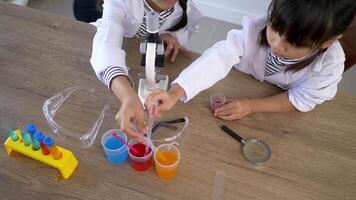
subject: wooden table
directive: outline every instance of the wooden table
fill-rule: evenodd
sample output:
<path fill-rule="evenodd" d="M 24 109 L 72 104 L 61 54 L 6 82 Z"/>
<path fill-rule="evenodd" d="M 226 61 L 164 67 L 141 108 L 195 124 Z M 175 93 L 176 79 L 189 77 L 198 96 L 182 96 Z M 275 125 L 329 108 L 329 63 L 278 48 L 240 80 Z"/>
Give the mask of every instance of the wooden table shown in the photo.
<path fill-rule="evenodd" d="M 66 88 L 78 85 L 86 85 L 96 89 L 96 93 L 90 98 L 80 98 L 67 105 L 61 113 L 64 124 L 77 131 L 85 131 L 97 116 L 104 103 L 108 103 L 112 106 L 106 117 L 94 144 L 89 150 L 65 143 L 66 147 L 74 152 L 79 161 L 79 165 L 73 175 L 67 180 L 60 179 L 58 171 L 39 162 L 18 154 L 8 157 L 4 148 L 0 148 L 0 199 L 185 199 L 212 199 L 215 178 L 218 173 L 220 189 L 224 188 L 222 199 L 331 199 L 356 199 L 356 98 L 339 93 L 333 101 L 327 102 L 308 113 L 264 113 L 254 114 L 234 122 L 224 122 L 213 117 L 207 108 L 208 97 L 215 92 L 221 92 L 230 98 L 266 96 L 277 93 L 279 89 L 269 84 L 258 82 L 251 77 L 235 71 L 231 72 L 228 77 L 208 90 L 203 92 L 187 104 L 180 103 L 166 115 L 170 117 L 188 115 L 191 123 L 180 144 L 182 157 L 179 167 L 179 175 L 172 181 L 163 181 L 156 176 L 153 168 L 143 173 L 137 173 L 126 163 L 120 166 L 111 165 L 106 161 L 100 142 L 101 136 L 105 130 L 118 127 L 113 117 L 121 105 L 115 99 L 97 79 L 89 63 L 92 41 L 95 31 L 93 26 L 31 9 L 0 3 L 0 143 L 6 140 L 5 128 L 23 127 L 31 121 L 47 134 L 50 130 L 41 110 L 44 100 Z M 258 138 L 269 144 L 272 150 L 272 157 L 263 167 L 256 167 L 245 161 L 241 154 L 241 145 L 219 129 L 220 124 L 226 124 L 247 138 Z M 144 70 L 138 66 L 140 56 L 138 50 L 139 40 L 125 40 L 124 47 L 127 51 L 127 63 L 133 68 L 132 73 L 137 86 L 137 73 Z M 172 79 L 192 61 L 180 56 L 175 64 L 168 64 L 163 70 Z"/>

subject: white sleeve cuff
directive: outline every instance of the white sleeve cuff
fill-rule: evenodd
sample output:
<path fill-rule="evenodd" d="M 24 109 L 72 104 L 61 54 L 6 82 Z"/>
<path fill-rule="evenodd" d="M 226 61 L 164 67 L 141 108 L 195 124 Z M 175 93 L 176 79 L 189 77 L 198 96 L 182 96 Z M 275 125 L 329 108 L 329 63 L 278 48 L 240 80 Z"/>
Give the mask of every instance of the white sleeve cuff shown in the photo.
<path fill-rule="evenodd" d="M 180 98 L 180 102 L 181 101 L 185 103 L 187 103 L 190 99 L 189 100 L 187 94 L 186 90 L 187 91 L 185 86 L 183 85 L 185 84 L 182 84 L 178 81 L 176 80 L 178 79 L 174 80 L 171 84 L 171 85 L 176 84 L 182 87 L 184 91 L 185 95 Z"/>

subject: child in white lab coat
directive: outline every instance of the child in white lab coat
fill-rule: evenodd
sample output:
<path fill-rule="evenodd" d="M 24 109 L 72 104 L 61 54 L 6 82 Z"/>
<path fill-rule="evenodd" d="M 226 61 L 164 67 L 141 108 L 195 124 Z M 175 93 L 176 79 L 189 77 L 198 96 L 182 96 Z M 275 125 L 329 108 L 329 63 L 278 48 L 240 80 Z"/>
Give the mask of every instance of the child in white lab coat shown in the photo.
<path fill-rule="evenodd" d="M 234 99 L 214 111 L 214 115 L 225 120 L 235 120 L 255 112 L 281 112 L 298 110 L 304 112 L 311 111 L 315 106 L 333 98 L 337 91 L 337 85 L 340 81 L 343 72 L 345 58 L 343 50 L 338 40 L 346 30 L 355 15 L 356 0 L 272 0 L 268 10 L 267 17 L 252 19 L 244 18 L 242 30 L 231 30 L 228 34 L 226 40 L 216 43 L 182 72 L 172 84 L 168 92 L 158 91 L 150 96 L 148 102 L 149 113 L 152 113 L 152 103 L 157 101 L 161 102 L 154 114 L 171 109 L 176 103 L 180 99 L 186 102 L 203 90 L 207 89 L 220 80 L 227 76 L 232 67 L 251 75 L 261 81 L 266 81 L 287 90 L 279 94 L 264 98 L 242 99 Z"/>
<path fill-rule="evenodd" d="M 143 37 L 147 35 L 146 26 L 146 12 L 155 11 L 159 13 L 159 33 L 162 41 L 167 45 L 165 54 L 173 63 L 179 51 L 180 53 L 189 53 L 189 40 L 193 32 L 196 30 L 198 21 L 202 17 L 193 0 L 105 0 L 103 6 L 103 13 L 102 18 L 93 23 L 98 28 L 93 41 L 93 47 L 91 61 L 92 66 L 95 71 L 97 76 L 117 97 L 122 103 L 120 110 L 116 118 L 120 121 L 121 129 L 130 135 L 138 137 L 142 135 L 130 127 L 130 122 L 135 122 L 140 132 L 144 132 L 146 128 L 144 121 L 144 112 L 142 106 L 138 97 L 132 86 L 132 81 L 128 74 L 128 69 L 125 62 L 125 52 L 122 48 L 123 37 Z"/>

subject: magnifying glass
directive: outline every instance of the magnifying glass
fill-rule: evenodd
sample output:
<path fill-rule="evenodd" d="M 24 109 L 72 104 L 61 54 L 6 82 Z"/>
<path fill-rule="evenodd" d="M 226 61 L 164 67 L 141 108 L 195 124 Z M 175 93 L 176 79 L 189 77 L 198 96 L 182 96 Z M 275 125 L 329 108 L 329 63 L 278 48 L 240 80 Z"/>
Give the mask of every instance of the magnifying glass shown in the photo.
<path fill-rule="evenodd" d="M 271 151 L 268 145 L 261 141 L 256 139 L 245 140 L 239 135 L 235 132 L 226 126 L 222 124 L 221 128 L 223 131 L 227 133 L 242 144 L 242 153 L 245 159 L 251 163 L 255 165 L 260 165 L 270 159 L 271 155 Z"/>

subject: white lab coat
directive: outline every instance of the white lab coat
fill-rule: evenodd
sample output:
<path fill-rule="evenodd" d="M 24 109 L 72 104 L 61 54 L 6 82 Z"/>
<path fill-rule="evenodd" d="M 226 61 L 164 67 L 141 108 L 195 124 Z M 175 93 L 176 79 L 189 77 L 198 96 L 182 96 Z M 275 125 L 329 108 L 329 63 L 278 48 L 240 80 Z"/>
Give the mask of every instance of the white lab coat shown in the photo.
<path fill-rule="evenodd" d="M 94 23 L 91 23 L 97 27 L 97 31 L 94 37 L 93 42 L 92 56 L 90 61 L 99 79 L 101 79 L 100 74 L 102 72 L 109 66 L 117 66 L 121 67 L 125 70 L 124 74 L 128 75 L 125 59 L 126 54 L 122 47 L 123 37 L 131 38 L 135 36 L 142 22 L 144 14 L 144 9 L 143 0 L 105 0 L 103 6 L 103 16 Z M 171 32 L 177 39 L 181 45 L 189 49 L 189 40 L 191 36 L 197 29 L 197 23 L 202 18 L 202 14 L 197 8 L 195 2 L 192 0 L 188 0 L 187 9 L 188 22 L 186 27 L 174 32 Z M 160 28 L 160 33 L 167 32 L 166 30 L 175 25 L 180 19 L 182 15 L 182 9 L 177 1 L 174 7 L 174 11 L 171 15 L 167 17 L 165 21 Z"/>
<path fill-rule="evenodd" d="M 218 42 L 205 52 L 179 75 L 173 83 L 179 84 L 184 90 L 186 95 L 182 100 L 186 102 L 202 91 L 210 87 L 220 80 L 227 76 L 232 67 L 245 73 L 252 75 L 257 79 L 261 81 L 266 81 L 288 90 L 288 97 L 293 106 L 300 111 L 306 112 L 312 110 L 316 105 L 333 98 L 337 91 L 337 85 L 341 80 L 344 67 L 345 56 L 342 48 L 339 42 L 336 42 L 329 47 L 327 51 L 318 56 L 315 60 L 303 69 L 297 72 L 288 71 L 279 73 L 265 77 L 266 64 L 268 52 L 268 48 L 264 47 L 259 44 L 259 36 L 260 32 L 266 25 L 266 17 L 252 19 L 245 17 L 243 21 L 243 30 L 231 30 L 228 34 L 226 40 Z"/>

